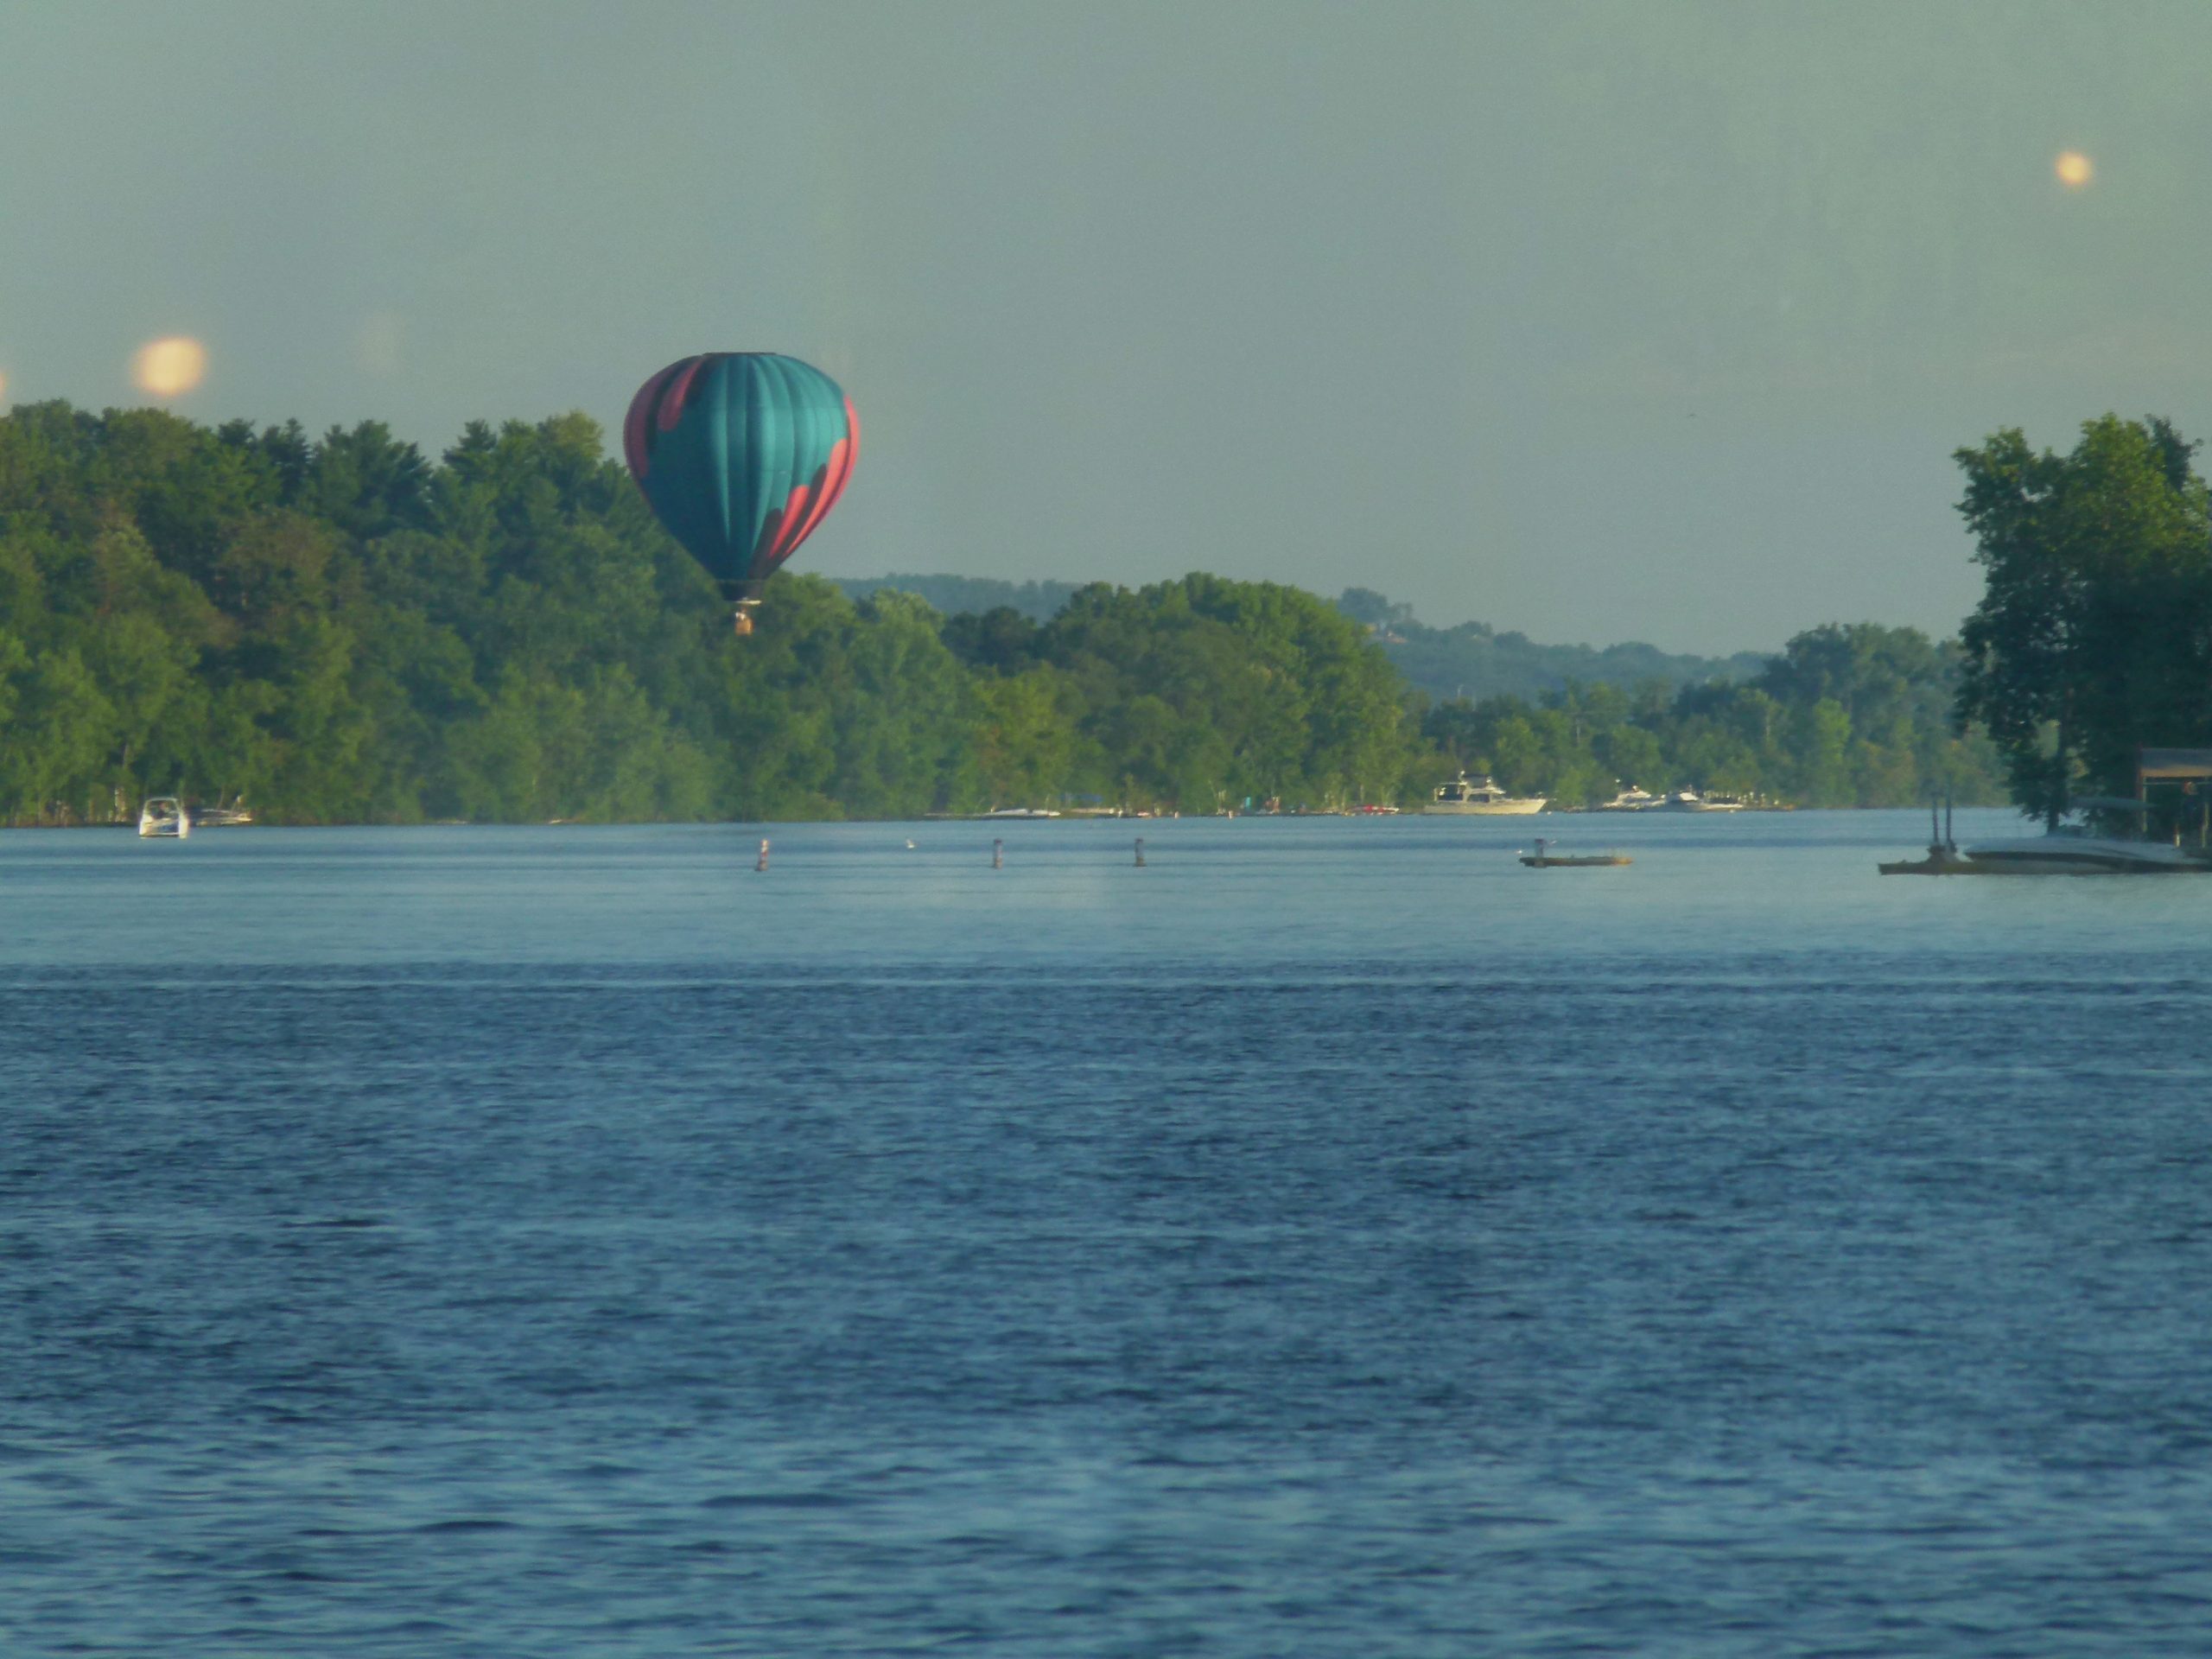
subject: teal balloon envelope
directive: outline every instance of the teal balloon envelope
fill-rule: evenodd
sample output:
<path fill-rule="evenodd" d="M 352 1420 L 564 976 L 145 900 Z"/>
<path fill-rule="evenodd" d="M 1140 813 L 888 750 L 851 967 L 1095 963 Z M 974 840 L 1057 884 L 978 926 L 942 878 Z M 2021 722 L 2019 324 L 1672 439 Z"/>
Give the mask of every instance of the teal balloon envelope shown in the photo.
<path fill-rule="evenodd" d="M 859 423 L 851 400 L 830 377 L 798 359 L 774 353 L 715 353 L 684 358 L 650 377 L 633 397 L 623 428 L 628 467 L 655 514 L 674 538 L 741 603 L 757 601 L 765 582 L 822 523 L 849 483 L 859 448 Z"/>

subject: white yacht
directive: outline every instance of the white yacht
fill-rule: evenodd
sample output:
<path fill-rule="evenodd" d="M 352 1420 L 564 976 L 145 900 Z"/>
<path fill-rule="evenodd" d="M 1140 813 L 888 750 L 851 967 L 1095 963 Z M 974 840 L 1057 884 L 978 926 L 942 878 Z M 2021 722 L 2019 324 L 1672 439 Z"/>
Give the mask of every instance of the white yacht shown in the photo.
<path fill-rule="evenodd" d="M 1471 779 L 1463 770 L 1453 781 L 1437 786 L 1424 811 L 1442 814 L 1501 816 L 1525 816 L 1539 812 L 1546 804 L 1548 797 L 1522 798 L 1510 796 L 1487 776 Z"/>
<path fill-rule="evenodd" d="M 1602 811 L 1637 811 L 1653 807 L 1658 804 L 1661 798 L 1634 785 L 1630 785 L 1621 790 L 1611 800 L 1599 805 L 1595 810 Z"/>
<path fill-rule="evenodd" d="M 1695 791 L 1686 786 L 1670 792 L 1652 810 L 1684 812 L 1731 812 L 1743 810 L 1744 804 L 1739 798 L 1732 797 L 1700 797 Z"/>
<path fill-rule="evenodd" d="M 190 814 L 177 798 L 149 798 L 143 804 L 138 826 L 138 835 L 143 838 L 187 838 L 192 827 Z"/>

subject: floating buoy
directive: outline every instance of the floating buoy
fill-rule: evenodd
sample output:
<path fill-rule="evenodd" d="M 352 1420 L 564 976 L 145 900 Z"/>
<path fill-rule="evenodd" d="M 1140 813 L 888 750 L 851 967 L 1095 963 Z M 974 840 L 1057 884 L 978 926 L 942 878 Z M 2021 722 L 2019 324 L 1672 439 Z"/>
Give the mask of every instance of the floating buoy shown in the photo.
<path fill-rule="evenodd" d="M 1145 837 L 1140 836 L 1135 838 L 1135 867 L 1141 868 L 1146 867 L 1145 845 Z"/>
<path fill-rule="evenodd" d="M 770 846 L 769 841 L 764 838 L 760 842 L 755 868 L 757 872 L 765 872 L 768 869 Z"/>
<path fill-rule="evenodd" d="M 993 849 L 992 868 L 995 869 L 1001 868 L 1003 864 L 1003 842 L 1001 838 L 994 838 Z"/>

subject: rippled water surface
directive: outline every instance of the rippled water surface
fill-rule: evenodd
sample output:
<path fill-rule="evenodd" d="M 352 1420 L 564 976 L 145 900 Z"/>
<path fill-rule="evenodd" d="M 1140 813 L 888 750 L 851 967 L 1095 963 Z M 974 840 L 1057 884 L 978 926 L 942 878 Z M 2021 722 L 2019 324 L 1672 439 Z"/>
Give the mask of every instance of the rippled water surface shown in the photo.
<path fill-rule="evenodd" d="M 1880 880 L 1872 866 L 1926 839 L 1914 814 L 1545 820 L 1570 847 L 1631 853 L 1628 869 L 1524 871 L 1528 821 L 1345 820 L 780 827 L 764 875 L 752 831 L 718 828 L 216 831 L 174 845 L 99 831 L 0 834 L 0 1653 L 194 1656 L 564 1655 L 2148 1655 L 2212 1645 L 2212 880 Z"/>

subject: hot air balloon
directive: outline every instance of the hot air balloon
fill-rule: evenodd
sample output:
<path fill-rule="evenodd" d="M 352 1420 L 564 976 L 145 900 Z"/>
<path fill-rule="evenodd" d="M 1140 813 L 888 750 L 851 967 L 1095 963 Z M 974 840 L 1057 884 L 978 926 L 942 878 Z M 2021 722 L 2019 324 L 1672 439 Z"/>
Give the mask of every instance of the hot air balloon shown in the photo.
<path fill-rule="evenodd" d="M 624 425 L 625 453 L 631 473 L 663 526 L 716 578 L 737 606 L 737 632 L 747 633 L 766 581 L 817 527 L 843 492 L 858 452 L 859 428 L 852 402 L 830 377 L 797 359 L 772 353 L 715 353 L 684 358 L 649 378 L 633 397 Z"/>

